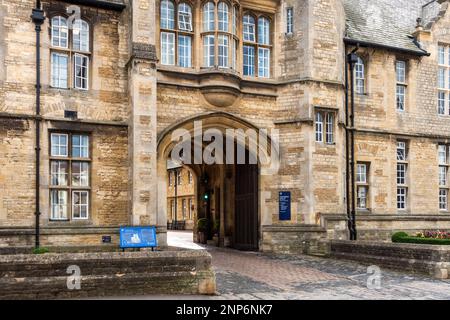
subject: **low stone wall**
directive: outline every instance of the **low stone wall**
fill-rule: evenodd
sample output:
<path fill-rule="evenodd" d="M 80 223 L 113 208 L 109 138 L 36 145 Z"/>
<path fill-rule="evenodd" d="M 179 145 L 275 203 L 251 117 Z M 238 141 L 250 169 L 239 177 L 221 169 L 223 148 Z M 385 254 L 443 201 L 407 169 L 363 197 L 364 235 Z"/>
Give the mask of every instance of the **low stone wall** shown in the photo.
<path fill-rule="evenodd" d="M 407 244 L 361 241 L 344 241 L 334 240 L 329 242 L 329 256 L 333 258 L 352 260 L 364 263 L 373 264 L 382 267 L 396 269 L 416 273 L 424 273 L 440 279 L 447 279 L 450 272 L 450 246 L 441 246 L 414 244 Z"/>
<path fill-rule="evenodd" d="M 358 239 L 363 240 L 370 240 L 390 242 L 393 234 L 400 231 L 403 231 L 413 235 L 424 230 L 450 230 L 450 215 L 441 214 L 437 215 L 403 215 L 399 214 L 395 215 L 385 214 L 356 214 L 357 223 Z M 326 229 L 328 239 L 339 240 L 344 240 L 348 239 L 347 219 L 346 215 L 340 214 L 322 214 L 320 217 L 321 226 Z"/>
<path fill-rule="evenodd" d="M 82 226 L 76 227 L 42 227 L 41 230 L 40 242 L 42 247 L 77 247 L 81 246 L 92 247 L 107 246 L 110 244 L 103 244 L 102 240 L 104 236 L 111 237 L 111 244 L 119 246 L 119 227 L 104 227 Z M 33 248 L 35 241 L 35 228 L 6 228 L 4 227 L 0 229 L 0 255 L 3 248 L 12 247 L 26 247 Z M 157 235 L 158 245 L 162 248 L 167 247 L 167 227 L 157 227 Z"/>
<path fill-rule="evenodd" d="M 323 242 L 327 237 L 325 229 L 315 225 L 276 225 L 274 226 L 263 226 L 262 231 L 263 236 L 262 241 L 262 251 L 267 253 L 290 254 L 304 254 L 319 255 L 324 253 Z"/>
<path fill-rule="evenodd" d="M 0 256 L 0 299 L 45 299 L 76 298 L 106 296 L 141 295 L 154 294 L 199 294 L 210 295 L 215 294 L 216 286 L 214 273 L 211 268 L 211 256 L 204 250 L 197 251 L 184 251 L 105 253 L 85 253 L 30 255 L 6 255 Z M 76 266 L 81 271 L 80 290 L 68 290 L 68 282 L 73 283 L 69 277 L 74 273 L 68 273 L 69 266 Z"/>

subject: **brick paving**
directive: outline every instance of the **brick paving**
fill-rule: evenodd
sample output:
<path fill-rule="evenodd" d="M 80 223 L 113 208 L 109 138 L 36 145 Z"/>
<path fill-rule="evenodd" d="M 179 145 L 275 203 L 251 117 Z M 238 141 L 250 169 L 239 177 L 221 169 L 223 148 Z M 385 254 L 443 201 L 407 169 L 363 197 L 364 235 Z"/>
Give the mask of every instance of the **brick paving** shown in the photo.
<path fill-rule="evenodd" d="M 212 256 L 212 263 L 216 273 L 218 295 L 208 299 L 239 300 L 269 299 L 274 300 L 361 300 L 365 299 L 390 300 L 416 300 L 429 299 L 446 300 L 450 299 L 450 281 L 437 280 L 423 275 L 415 275 L 389 270 L 381 270 L 380 289 L 369 289 L 367 284 L 370 276 L 367 265 L 345 261 L 307 256 L 273 256 L 257 253 L 240 252 L 235 250 L 205 247 Z M 175 232 L 169 234 L 169 241 L 179 246 L 192 249 L 203 249 L 192 243 L 192 234 Z M 206 297 L 196 297 L 201 300 Z"/>

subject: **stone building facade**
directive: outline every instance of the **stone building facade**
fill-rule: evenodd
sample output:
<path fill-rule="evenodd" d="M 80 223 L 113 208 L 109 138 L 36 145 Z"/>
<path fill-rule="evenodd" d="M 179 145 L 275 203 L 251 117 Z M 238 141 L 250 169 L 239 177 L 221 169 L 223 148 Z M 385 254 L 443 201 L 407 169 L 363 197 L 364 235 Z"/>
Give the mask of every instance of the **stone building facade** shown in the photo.
<path fill-rule="evenodd" d="M 167 215 L 167 220 L 170 227 L 177 230 L 177 222 L 183 222 L 178 227 L 187 230 L 193 230 L 194 222 L 196 219 L 197 199 L 194 179 L 194 175 L 188 168 L 182 167 L 176 167 L 172 169 L 169 169 L 168 178 L 167 203 L 168 212 Z"/>
<path fill-rule="evenodd" d="M 160 246 L 165 246 L 168 215 L 168 160 L 175 145 L 172 135 L 180 130 L 191 135 L 191 146 L 205 150 L 211 139 L 196 139 L 195 124 L 224 133 L 227 129 L 277 132 L 277 139 L 269 139 L 270 148 L 257 147 L 261 154 L 275 159 L 277 170 L 262 161 L 246 165 L 193 163 L 184 165 L 193 172 L 199 219 L 205 217 L 219 227 L 220 243 L 241 249 L 285 252 L 314 247 L 318 239 L 348 238 L 348 223 L 354 206 L 359 239 L 386 239 L 395 230 L 450 229 L 448 197 L 450 74 L 449 1 L 327 0 L 174 0 L 40 1 L 45 17 L 40 35 L 40 112 L 36 107 L 36 33 L 30 14 L 36 3 L 32 0 L 0 0 L 0 246 L 32 246 L 35 238 L 35 215 L 38 211 L 42 245 L 101 245 L 103 236 L 110 235 L 115 243 L 121 225 L 157 225 Z M 39 207 L 36 211 L 36 134 L 40 134 Z M 290 191 L 290 217 L 280 217 L 280 192 Z M 251 139 L 235 143 L 251 158 Z M 354 148 L 354 182 L 352 187 L 349 153 Z M 359 58 L 349 67 L 347 55 Z M 347 137 L 354 135 L 353 148 Z M 73 4 L 81 10 L 68 11 Z"/>

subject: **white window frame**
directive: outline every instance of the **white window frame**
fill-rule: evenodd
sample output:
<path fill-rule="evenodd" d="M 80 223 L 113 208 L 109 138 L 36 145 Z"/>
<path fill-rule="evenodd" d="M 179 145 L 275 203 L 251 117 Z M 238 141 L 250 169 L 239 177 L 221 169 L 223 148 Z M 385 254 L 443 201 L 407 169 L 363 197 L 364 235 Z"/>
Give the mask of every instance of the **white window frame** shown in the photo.
<path fill-rule="evenodd" d="M 324 141 L 323 136 L 324 122 L 322 113 L 320 111 L 316 111 L 315 120 L 315 141 L 321 143 Z"/>
<path fill-rule="evenodd" d="M 69 149 L 69 136 L 68 134 L 52 133 L 51 134 L 51 146 L 50 144 L 51 150 L 51 156 L 54 157 L 68 157 Z M 53 151 L 53 139 L 54 137 L 58 137 L 58 145 L 57 143 L 58 149 L 58 154 L 54 154 Z M 64 136 L 66 139 L 66 143 L 65 145 L 61 144 L 61 140 L 60 138 Z M 65 155 L 60 153 L 61 149 L 61 146 L 65 147 L 66 151 Z"/>
<path fill-rule="evenodd" d="M 437 111 L 438 115 L 450 115 L 450 45 L 446 44 L 439 44 L 438 49 L 438 71 L 437 82 L 438 94 Z"/>
<path fill-rule="evenodd" d="M 180 34 L 178 36 L 178 66 L 186 68 L 191 68 L 192 66 L 192 37 L 188 35 Z M 185 43 L 188 38 L 188 44 Z M 185 39 L 182 42 L 181 39 Z"/>
<path fill-rule="evenodd" d="M 294 20 L 293 11 L 293 7 L 288 7 L 286 10 L 286 31 L 287 35 L 292 35 L 294 30 Z"/>
<path fill-rule="evenodd" d="M 169 0 L 162 0 L 160 6 L 160 25 L 161 29 L 174 30 L 175 28 L 175 3 Z"/>
<path fill-rule="evenodd" d="M 255 62 L 256 56 L 255 47 L 253 46 L 248 45 L 244 45 L 243 50 L 243 55 L 244 57 L 243 62 L 243 66 L 244 76 L 249 76 L 253 77 L 255 74 Z M 246 73 L 246 67 L 248 71 Z M 251 52 L 252 53 L 254 54 L 252 56 Z"/>
<path fill-rule="evenodd" d="M 357 165 L 356 178 L 356 182 L 359 183 L 363 184 L 367 184 L 368 181 L 367 176 L 367 164 L 359 163 Z"/>
<path fill-rule="evenodd" d="M 161 64 L 166 65 L 175 65 L 175 33 L 169 32 L 161 32 Z"/>
<path fill-rule="evenodd" d="M 408 189 L 405 187 L 397 187 L 397 209 L 401 211 L 403 211 L 407 210 L 407 205 Z"/>
<path fill-rule="evenodd" d="M 407 149 L 406 144 L 408 144 L 404 141 L 397 141 L 397 161 L 407 161 Z"/>
<path fill-rule="evenodd" d="M 397 171 L 396 169 L 397 175 L 397 185 L 399 185 L 403 186 L 407 185 L 407 164 L 405 163 L 397 163 Z"/>
<path fill-rule="evenodd" d="M 69 87 L 69 66 L 70 62 L 69 59 L 69 55 L 65 53 L 55 52 L 51 52 L 51 87 L 55 88 L 66 89 Z M 65 67 L 61 67 L 62 65 L 60 59 L 63 58 L 66 60 Z M 61 71 L 65 70 L 65 77 Z M 56 57 L 58 61 L 56 68 Z M 57 74 L 54 73 L 57 69 Z M 65 83 L 65 85 L 62 84 Z"/>
<path fill-rule="evenodd" d="M 69 194 L 68 190 L 63 189 L 65 190 L 52 189 L 50 193 L 50 202 L 51 206 L 50 219 L 54 221 L 67 221 L 68 219 L 68 210 Z M 65 205 L 64 203 L 60 203 L 61 198 L 60 195 L 62 194 L 66 194 L 65 199 Z M 54 194 L 57 194 L 58 198 L 57 197 L 57 202 L 54 201 Z M 55 209 L 55 205 L 58 209 L 58 215 L 56 215 Z M 62 214 L 61 212 L 62 209 Z"/>
<path fill-rule="evenodd" d="M 59 16 L 54 16 L 51 20 L 51 43 L 52 47 L 67 49 L 69 48 L 69 32 L 67 20 L 65 17 Z M 62 44 L 63 40 L 65 40 L 65 45 Z M 57 34 L 55 37 L 55 33 Z M 58 22 L 57 24 L 55 23 Z"/>
<path fill-rule="evenodd" d="M 206 3 L 205 3 L 202 9 L 203 25 L 203 32 L 210 32 L 215 31 L 215 4 L 212 2 L 208 2 Z"/>
<path fill-rule="evenodd" d="M 264 45 L 270 45 L 270 20 L 264 16 L 258 18 L 258 43 Z"/>
<path fill-rule="evenodd" d="M 243 16 L 243 40 L 247 42 L 255 42 L 256 40 L 256 23 L 255 18 L 251 15 L 248 14 Z"/>
<path fill-rule="evenodd" d="M 90 212 L 89 211 L 89 199 L 90 195 L 89 191 L 83 190 L 73 190 L 72 193 L 72 220 L 88 220 Z M 82 194 L 86 194 L 86 204 L 75 204 L 75 196 L 73 196 L 77 193 L 81 194 L 79 195 L 80 199 L 82 198 L 81 195 Z M 76 206 L 80 207 L 80 217 L 75 217 L 75 207 L 78 207 Z M 81 216 L 81 207 L 85 207 L 86 209 L 86 216 L 84 217 Z"/>
<path fill-rule="evenodd" d="M 221 32 L 229 32 L 229 8 L 228 4 L 222 1 L 218 3 L 218 31 Z"/>
<path fill-rule="evenodd" d="M 230 46 L 229 42 L 229 38 L 227 35 L 219 34 L 218 37 L 218 64 L 219 68 L 228 68 L 229 66 L 229 46 Z"/>
<path fill-rule="evenodd" d="M 77 51 L 88 52 L 90 51 L 90 28 L 89 24 L 85 21 L 80 19 L 75 19 L 77 20 L 74 20 L 72 32 L 73 34 L 73 49 Z M 75 39 L 77 39 L 78 46 L 77 48 L 76 43 Z"/>
<path fill-rule="evenodd" d="M 448 210 L 448 194 L 449 190 L 448 189 L 440 188 L 439 191 L 439 210 L 447 212 Z"/>
<path fill-rule="evenodd" d="M 73 68 L 74 76 L 74 87 L 75 89 L 84 90 L 89 90 L 89 66 L 90 62 L 89 60 L 89 56 L 80 54 L 79 53 L 75 53 L 73 57 L 73 64 L 74 70 Z M 86 76 L 79 76 L 77 73 L 77 68 L 80 67 L 82 71 L 84 68 L 86 72 Z M 84 66 L 77 63 L 77 58 L 86 61 L 86 65 Z M 79 79 L 81 84 L 85 81 L 85 86 L 81 85 L 80 86 L 76 84 Z"/>
<path fill-rule="evenodd" d="M 406 103 L 406 86 L 402 84 L 397 84 L 396 89 L 396 109 L 401 112 L 405 111 Z"/>
<path fill-rule="evenodd" d="M 50 176 L 50 181 L 51 185 L 58 186 L 64 186 L 62 187 L 68 186 L 69 180 L 69 174 L 70 170 L 69 166 L 69 162 L 65 160 L 53 160 L 55 161 L 51 161 Z M 62 164 L 65 164 L 66 168 L 66 171 L 67 172 L 63 173 L 62 168 L 63 168 Z M 57 166 L 56 172 L 54 169 L 54 164 L 58 165 Z M 56 181 L 56 183 L 52 182 Z"/>
<path fill-rule="evenodd" d="M 71 172 L 71 184 L 72 188 L 84 188 L 89 187 L 90 183 L 90 178 L 89 174 L 90 168 L 90 163 L 81 161 L 72 161 L 71 164 L 72 165 Z M 79 164 L 80 168 L 80 170 L 79 174 L 75 173 L 74 166 L 75 164 Z M 77 176 L 79 180 L 79 183 L 75 183 L 75 179 Z M 83 181 L 85 181 L 84 185 Z M 87 166 L 84 168 L 82 167 Z"/>
<path fill-rule="evenodd" d="M 270 68 L 271 54 L 271 50 L 267 48 L 262 47 L 258 47 L 258 77 L 263 78 L 270 78 Z"/>
<path fill-rule="evenodd" d="M 183 2 L 178 5 L 178 29 L 182 31 L 186 31 L 191 32 L 193 31 L 192 18 L 192 10 L 191 6 L 186 3 Z"/>
<path fill-rule="evenodd" d="M 362 58 L 358 56 L 354 68 L 355 88 L 355 92 L 360 95 L 364 95 L 366 90 L 365 88 L 366 84 L 365 77 L 365 64 Z"/>
<path fill-rule="evenodd" d="M 203 63 L 204 67 L 214 67 L 215 63 L 215 36 L 213 35 L 205 35 L 203 38 Z"/>

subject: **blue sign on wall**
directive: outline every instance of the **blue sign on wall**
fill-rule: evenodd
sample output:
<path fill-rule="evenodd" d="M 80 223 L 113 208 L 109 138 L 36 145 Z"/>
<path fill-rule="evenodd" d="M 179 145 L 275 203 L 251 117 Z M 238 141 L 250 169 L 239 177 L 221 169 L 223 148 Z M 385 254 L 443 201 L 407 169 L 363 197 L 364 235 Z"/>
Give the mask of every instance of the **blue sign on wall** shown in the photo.
<path fill-rule="evenodd" d="M 157 247 L 156 227 L 120 227 L 120 248 L 124 249 L 127 248 L 152 248 Z"/>
<path fill-rule="evenodd" d="M 279 220 L 282 221 L 290 221 L 291 219 L 291 192 L 285 191 L 281 192 L 279 192 Z"/>

